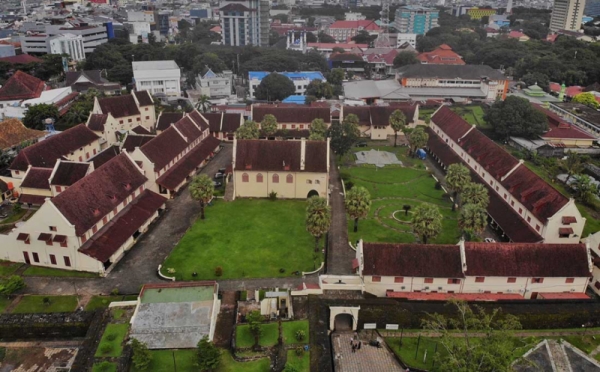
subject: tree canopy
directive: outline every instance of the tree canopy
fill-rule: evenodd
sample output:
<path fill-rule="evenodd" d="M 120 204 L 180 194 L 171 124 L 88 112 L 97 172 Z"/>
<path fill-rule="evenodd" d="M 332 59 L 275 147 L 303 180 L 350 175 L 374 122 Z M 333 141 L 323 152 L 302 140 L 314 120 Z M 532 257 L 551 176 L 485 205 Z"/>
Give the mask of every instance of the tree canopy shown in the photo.
<path fill-rule="evenodd" d="M 428 239 L 436 237 L 442 229 L 442 223 L 443 217 L 437 207 L 431 204 L 424 204 L 420 205 L 415 209 L 412 221 L 413 232 L 421 238 L 423 244 L 427 244 Z"/>
<path fill-rule="evenodd" d="M 404 51 L 397 54 L 393 61 L 394 68 L 398 68 L 403 66 L 415 64 L 419 64 L 420 62 L 415 53 L 408 51 Z"/>
<path fill-rule="evenodd" d="M 42 130 L 44 129 L 44 125 L 43 121 L 50 118 L 56 120 L 59 118 L 59 113 L 58 109 L 55 105 L 51 104 L 37 104 L 28 108 L 26 113 L 23 119 L 23 124 L 27 127 L 33 129 Z"/>
<path fill-rule="evenodd" d="M 274 115 L 268 114 L 267 115 L 266 114 L 261 122 L 261 129 L 266 136 L 272 136 L 277 130 L 277 121 Z"/>
<path fill-rule="evenodd" d="M 390 115 L 389 120 L 390 125 L 394 132 L 395 137 L 394 138 L 394 145 L 396 148 L 397 144 L 397 139 L 398 131 L 403 131 L 406 125 L 406 117 L 404 114 L 401 110 L 397 109 Z"/>
<path fill-rule="evenodd" d="M 542 134 L 548 130 L 548 124 L 546 116 L 532 106 L 528 100 L 514 96 L 509 96 L 503 101 L 497 101 L 487 111 L 484 116 L 484 120 L 491 125 L 495 133 L 501 138 L 506 139 L 511 136 L 523 137 L 532 139 Z"/>
<path fill-rule="evenodd" d="M 258 124 L 255 121 L 248 120 L 236 130 L 235 135 L 237 139 L 258 139 L 260 131 Z"/>
<path fill-rule="evenodd" d="M 593 93 L 589 92 L 585 92 L 576 95 L 573 97 L 572 102 L 584 104 L 595 109 L 596 109 L 600 108 L 600 104 L 596 99 L 595 95 Z"/>
<path fill-rule="evenodd" d="M 313 196 L 307 200 L 306 215 L 305 221 L 307 230 L 315 239 L 315 252 L 319 252 L 319 241 L 321 237 L 329 231 L 331 223 L 331 208 L 324 197 Z"/>
<path fill-rule="evenodd" d="M 213 197 L 214 191 L 214 185 L 212 179 L 205 174 L 200 174 L 202 175 L 195 176 L 190 183 L 189 188 L 192 199 L 200 202 L 201 208 L 201 219 L 205 219 L 205 215 L 204 212 L 206 204 L 208 204 Z"/>
<path fill-rule="evenodd" d="M 260 100 L 275 101 L 281 101 L 290 96 L 295 94 L 296 89 L 294 83 L 286 76 L 276 73 L 272 73 L 263 78 L 255 91 L 255 97 Z"/>
<path fill-rule="evenodd" d="M 365 188 L 361 186 L 355 186 L 346 192 L 345 203 L 346 212 L 354 221 L 354 232 L 358 232 L 358 220 L 367 216 L 371 206 L 371 197 L 369 191 Z"/>

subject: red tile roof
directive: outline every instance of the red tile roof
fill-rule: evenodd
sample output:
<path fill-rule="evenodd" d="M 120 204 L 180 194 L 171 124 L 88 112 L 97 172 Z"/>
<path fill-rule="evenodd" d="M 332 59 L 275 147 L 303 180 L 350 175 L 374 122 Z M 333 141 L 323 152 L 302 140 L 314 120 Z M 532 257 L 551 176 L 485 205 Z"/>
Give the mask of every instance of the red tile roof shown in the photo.
<path fill-rule="evenodd" d="M 225 11 L 232 11 L 245 12 L 249 12 L 252 10 L 241 4 L 238 4 L 232 3 L 220 8 L 220 10 Z"/>
<path fill-rule="evenodd" d="M 463 119 L 457 114 L 452 111 L 449 107 L 444 105 L 431 117 L 431 121 L 439 127 L 448 136 L 456 142 L 470 130 L 471 130 L 472 126 Z"/>
<path fill-rule="evenodd" d="M 154 104 L 153 100 L 149 92 L 147 91 L 134 91 L 133 93 L 137 99 L 138 102 L 140 107 L 151 106 Z"/>
<path fill-rule="evenodd" d="M 343 106 L 343 113 L 344 117 L 349 116 L 347 115 L 353 114 L 357 116 L 359 120 L 359 125 L 367 126 L 371 126 L 371 111 L 370 106 Z"/>
<path fill-rule="evenodd" d="M 0 62 L 6 62 L 12 64 L 12 65 L 17 64 L 39 63 L 43 62 L 44 61 L 39 58 L 35 57 L 28 54 L 22 54 L 18 55 L 0 58 Z"/>
<path fill-rule="evenodd" d="M 364 260 L 363 275 L 415 277 L 463 278 L 460 249 L 459 245 L 441 245 L 374 243 L 363 243 L 363 250 Z"/>
<path fill-rule="evenodd" d="M 573 216 L 563 216 L 562 219 L 562 224 L 568 225 L 569 224 L 573 223 L 577 223 L 577 219 Z"/>
<path fill-rule="evenodd" d="M 539 292 L 537 299 L 556 300 L 587 300 L 591 298 L 584 293 L 566 292 Z"/>
<path fill-rule="evenodd" d="M 128 152 L 133 152 L 136 147 L 141 147 L 148 142 L 156 137 L 152 135 L 139 135 L 130 133 L 126 137 L 123 143 L 122 148 Z"/>
<path fill-rule="evenodd" d="M 549 130 L 539 137 L 545 139 L 596 139 L 596 138 L 576 126 L 564 121 L 560 116 L 538 104 L 532 104 L 534 108 L 543 113 L 547 117 Z"/>
<path fill-rule="evenodd" d="M 0 149 L 7 149 L 19 145 L 25 141 L 37 140 L 45 136 L 46 132 L 30 129 L 24 126 L 22 122 L 17 119 L 8 119 L 0 122 Z"/>
<path fill-rule="evenodd" d="M 21 184 L 21 187 L 39 189 L 50 190 L 49 179 L 52 173 L 53 169 L 51 168 L 40 168 L 32 167 L 27 173 Z"/>
<path fill-rule="evenodd" d="M 519 31 L 511 31 L 508 35 L 509 38 L 520 38 L 527 35 Z"/>
<path fill-rule="evenodd" d="M 148 130 L 140 125 L 139 125 L 135 127 L 131 130 L 131 131 L 136 134 L 145 135 L 152 135 L 152 133 Z"/>
<path fill-rule="evenodd" d="M 328 49 L 339 48 L 346 49 L 344 50 L 356 48 L 364 49 L 368 48 L 368 44 L 343 43 L 342 43 L 307 43 L 309 49 L 314 48 Z"/>
<path fill-rule="evenodd" d="M 418 105 L 414 103 L 393 103 L 388 106 L 370 106 L 371 121 L 373 125 L 382 126 L 389 126 L 389 118 L 395 110 L 399 110 L 403 112 L 406 117 L 407 124 L 414 123 L 414 115 Z"/>
<path fill-rule="evenodd" d="M 392 50 L 386 53 L 381 54 L 375 53 L 369 54 L 365 57 L 367 57 L 367 61 L 371 63 L 375 63 L 383 61 L 386 65 L 391 66 L 393 65 L 393 62 L 396 56 L 398 55 L 399 51 L 398 49 L 392 49 Z"/>
<path fill-rule="evenodd" d="M 49 196 L 45 196 L 26 194 L 21 194 L 20 199 L 19 197 L 19 202 L 24 204 L 39 205 L 43 205 L 48 197 Z"/>
<path fill-rule="evenodd" d="M 191 120 L 189 116 L 187 116 L 172 125 L 184 136 L 188 143 L 192 143 L 202 135 L 202 131 L 196 125 L 193 120 Z"/>
<path fill-rule="evenodd" d="M 315 119 L 319 118 L 324 120 L 326 123 L 330 123 L 330 109 L 323 107 L 314 107 L 294 105 L 294 107 L 279 107 L 275 105 L 253 105 L 253 114 L 252 119 L 258 123 L 262 121 L 265 115 L 270 114 L 275 116 L 278 123 L 300 123 L 309 124 Z"/>
<path fill-rule="evenodd" d="M 205 113 L 201 115 L 209 121 L 209 128 L 210 132 L 215 133 L 223 132 L 224 133 L 234 133 L 240 126 L 243 122 L 243 118 L 241 114 L 229 113 Z"/>
<path fill-rule="evenodd" d="M 200 127 L 201 131 L 203 131 L 209 128 L 207 121 L 202 117 L 202 114 L 195 109 L 186 115 L 189 117 Z"/>
<path fill-rule="evenodd" d="M 349 21 L 341 20 L 337 21 L 330 25 L 329 29 L 359 29 L 369 31 L 382 30 L 373 20 L 365 20 Z"/>
<path fill-rule="evenodd" d="M 141 172 L 139 168 L 124 154 L 115 157 L 52 199 L 52 202 L 66 219 L 75 226 L 76 234 L 80 236 L 91 228 L 134 192 L 148 180 Z"/>
<path fill-rule="evenodd" d="M 398 298 L 416 301 L 447 301 L 451 299 L 456 299 L 466 301 L 486 301 L 517 300 L 526 300 L 521 294 L 503 294 L 481 293 L 438 293 L 416 292 L 396 292 L 390 291 L 386 293 L 386 297 L 393 298 Z"/>
<path fill-rule="evenodd" d="M 559 229 L 559 234 L 562 235 L 569 235 L 573 234 L 574 231 L 573 230 L 571 227 L 562 227 L 560 228 Z"/>
<path fill-rule="evenodd" d="M 92 143 L 100 138 L 93 132 L 83 124 L 81 124 L 51 136 L 33 145 L 27 147 L 20 151 L 8 169 L 23 171 L 27 170 L 28 164 L 36 167 L 53 168 L 57 159 L 65 157 L 76 150 Z"/>
<path fill-rule="evenodd" d="M 467 266 L 466 275 L 471 276 L 500 277 L 590 277 L 591 273 L 588 264 L 588 253 L 585 244 L 553 244 L 509 243 L 479 243 L 465 242 L 465 254 Z"/>
<path fill-rule="evenodd" d="M 24 100 L 29 99 L 38 98 L 46 87 L 44 81 L 18 70 L 14 75 L 10 77 L 0 89 L 0 101 Z"/>
<path fill-rule="evenodd" d="M 198 145 L 181 159 L 172 167 L 157 179 L 156 183 L 170 190 L 174 190 L 187 179 L 190 173 L 197 169 L 203 161 L 207 159 L 216 149 L 220 145 L 220 140 L 212 136 L 208 136 Z"/>
<path fill-rule="evenodd" d="M 166 112 L 162 112 L 157 120 L 156 130 L 159 131 L 163 131 L 165 130 L 171 125 L 183 118 L 184 114 L 182 113 L 171 112 L 171 113 Z"/>
<path fill-rule="evenodd" d="M 97 169 L 98 168 L 110 160 L 120 154 L 120 150 L 118 145 L 113 145 L 102 151 L 90 159 L 90 163 L 91 161 L 94 165 L 94 168 Z"/>
<path fill-rule="evenodd" d="M 105 125 L 108 118 L 108 114 L 91 114 L 88 120 L 88 121 L 87 125 L 90 130 L 98 132 L 103 132 L 104 130 L 104 125 Z"/>
<path fill-rule="evenodd" d="M 519 164 L 519 161 L 478 130 L 474 129 L 461 139 L 459 145 L 488 172 L 497 179 L 499 179 L 507 174 L 512 169 Z"/>
<path fill-rule="evenodd" d="M 100 108 L 103 114 L 111 113 L 114 118 L 119 118 L 137 115 L 141 115 L 133 95 L 123 95 L 123 96 L 109 97 L 99 99 Z"/>
<path fill-rule="evenodd" d="M 447 44 L 443 44 L 431 52 L 425 52 L 418 55 L 417 57 L 422 63 L 431 64 L 461 65 L 465 64 L 460 55 L 454 52 Z"/>
<path fill-rule="evenodd" d="M 170 127 L 145 144 L 140 149 L 145 155 L 154 165 L 154 170 L 157 171 L 163 168 L 184 151 L 188 144 L 174 127 Z"/>
<path fill-rule="evenodd" d="M 129 239 L 134 235 L 137 230 L 149 220 L 166 201 L 166 198 L 149 190 L 144 190 L 143 192 L 106 225 L 101 228 L 98 232 L 79 249 L 80 252 L 96 259 L 101 262 L 105 262 Z"/>
<path fill-rule="evenodd" d="M 71 186 L 78 181 L 85 177 L 90 167 L 89 163 L 69 162 L 61 161 L 56 170 L 51 180 L 51 185 L 66 186 Z"/>
<path fill-rule="evenodd" d="M 301 141 L 279 141 L 257 140 L 237 140 L 236 158 L 235 171 L 249 170 L 258 171 L 268 171 L 313 172 L 322 173 L 327 172 L 327 141 L 306 141 L 305 168 L 301 171 Z"/>

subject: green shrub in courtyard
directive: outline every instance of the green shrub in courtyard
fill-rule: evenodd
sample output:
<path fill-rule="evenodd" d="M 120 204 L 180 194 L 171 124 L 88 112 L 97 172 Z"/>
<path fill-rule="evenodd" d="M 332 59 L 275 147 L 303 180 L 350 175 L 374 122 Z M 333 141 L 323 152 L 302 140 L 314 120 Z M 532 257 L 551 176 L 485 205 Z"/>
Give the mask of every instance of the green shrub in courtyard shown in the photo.
<path fill-rule="evenodd" d="M 219 266 L 215 268 L 215 276 L 219 277 L 223 275 L 223 268 L 220 266 Z"/>
<path fill-rule="evenodd" d="M 101 353 L 104 354 L 109 354 L 113 349 L 112 345 L 107 343 L 108 344 L 103 344 L 100 348 Z"/>
<path fill-rule="evenodd" d="M 201 371 L 210 371 L 214 370 L 219 366 L 221 358 L 220 350 L 212 343 L 209 341 L 207 336 L 204 336 L 199 342 L 197 346 L 197 356 L 198 358 L 197 365 Z"/>
<path fill-rule="evenodd" d="M 297 347 L 295 350 L 295 352 L 298 357 L 302 357 L 304 354 L 304 348 L 302 347 Z"/>
<path fill-rule="evenodd" d="M 133 354 L 132 358 L 132 362 L 135 368 L 140 371 L 145 371 L 149 366 L 152 360 L 152 355 L 148 349 L 146 344 L 134 338 L 133 337 L 132 344 Z"/>
<path fill-rule="evenodd" d="M 96 371 L 105 372 L 111 371 L 113 368 L 113 364 L 107 361 L 105 361 L 101 363 L 96 365 Z"/>
<path fill-rule="evenodd" d="M 306 337 L 306 335 L 304 331 L 302 330 L 300 330 L 296 332 L 295 335 L 297 341 L 303 341 Z"/>

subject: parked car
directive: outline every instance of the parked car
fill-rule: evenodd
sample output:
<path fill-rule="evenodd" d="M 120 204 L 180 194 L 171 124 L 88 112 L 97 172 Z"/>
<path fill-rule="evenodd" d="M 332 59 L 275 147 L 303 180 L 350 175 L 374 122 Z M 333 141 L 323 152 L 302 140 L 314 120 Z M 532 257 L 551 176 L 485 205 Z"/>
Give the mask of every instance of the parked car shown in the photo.
<path fill-rule="evenodd" d="M 492 238 L 486 238 L 483 240 L 487 243 L 495 243 L 496 241 Z"/>
<path fill-rule="evenodd" d="M 356 146 L 359 147 L 367 147 L 367 142 L 365 141 L 361 141 L 357 143 Z"/>
<path fill-rule="evenodd" d="M 225 174 L 226 172 L 226 168 L 220 168 L 219 167 L 218 172 L 221 173 Z"/>
<path fill-rule="evenodd" d="M 214 176 L 215 179 L 219 179 L 224 177 L 225 175 L 225 174 L 221 172 L 217 172 Z"/>
<path fill-rule="evenodd" d="M 223 185 L 222 182 L 217 181 L 213 181 L 213 186 L 216 188 L 218 188 L 222 186 Z"/>

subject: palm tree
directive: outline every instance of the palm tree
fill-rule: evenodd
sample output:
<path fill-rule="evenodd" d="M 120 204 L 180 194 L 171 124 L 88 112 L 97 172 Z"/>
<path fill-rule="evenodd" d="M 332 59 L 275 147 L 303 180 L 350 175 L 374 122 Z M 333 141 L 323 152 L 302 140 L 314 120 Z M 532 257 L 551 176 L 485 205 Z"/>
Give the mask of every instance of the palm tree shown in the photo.
<path fill-rule="evenodd" d="M 452 207 L 452 211 L 455 211 L 456 207 L 459 203 L 458 199 L 460 194 L 464 189 L 471 181 L 470 172 L 464 165 L 457 163 L 449 165 L 446 177 L 446 183 L 453 192 L 454 200 Z"/>
<path fill-rule="evenodd" d="M 581 155 L 569 151 L 567 154 L 567 159 L 563 162 L 563 166 L 567 172 L 568 176 L 565 182 L 567 184 L 571 177 L 576 174 L 581 173 L 583 170 L 584 166 Z"/>
<path fill-rule="evenodd" d="M 487 188 L 483 185 L 479 183 L 471 182 L 464 187 L 463 192 L 461 196 L 463 205 L 472 204 L 481 206 L 482 208 L 486 209 L 489 204 L 489 196 Z"/>
<path fill-rule="evenodd" d="M 212 180 L 206 174 L 202 174 L 193 178 L 190 184 L 189 188 L 192 199 L 200 202 L 201 208 L 201 219 L 204 220 L 205 218 L 205 207 L 208 202 L 213 198 L 214 190 L 214 185 Z"/>
<path fill-rule="evenodd" d="M 422 204 L 415 209 L 412 222 L 413 232 L 422 238 L 423 243 L 427 244 L 428 239 L 436 237 L 442 229 L 442 221 L 443 217 L 436 206 L 429 204 Z"/>
<path fill-rule="evenodd" d="M 358 220 L 367 216 L 370 209 L 371 203 L 371 199 L 369 191 L 365 188 L 361 186 L 355 186 L 346 193 L 345 202 L 346 213 L 352 218 L 354 219 L 354 232 L 358 232 Z"/>
<path fill-rule="evenodd" d="M 211 105 L 210 101 L 210 97 L 206 96 L 207 95 L 202 95 L 198 100 L 197 105 L 196 103 L 196 108 L 204 113 L 209 109 Z"/>
<path fill-rule="evenodd" d="M 327 199 L 317 196 L 313 196 L 307 200 L 306 217 L 306 229 L 315 239 L 315 252 L 319 252 L 319 241 L 322 236 L 329 231 L 331 223 L 331 207 L 327 203 Z"/>
<path fill-rule="evenodd" d="M 406 125 L 406 117 L 402 111 L 397 109 L 390 115 L 389 120 L 390 125 L 394 131 L 395 136 L 394 141 L 394 147 L 398 146 L 397 145 L 397 137 L 398 131 L 403 131 Z"/>
<path fill-rule="evenodd" d="M 482 206 L 475 204 L 468 204 L 463 207 L 458 221 L 459 227 L 463 230 L 463 234 L 469 236 L 474 235 L 478 235 L 484 230 L 487 225 L 487 218 L 488 216 L 486 210 Z"/>
<path fill-rule="evenodd" d="M 410 150 L 413 157 L 416 153 L 418 149 L 424 147 L 427 143 L 429 137 L 428 133 L 425 132 L 423 128 L 419 126 L 411 131 L 408 138 L 410 145 Z"/>
<path fill-rule="evenodd" d="M 581 201 L 581 202 L 588 203 L 594 199 L 594 195 L 597 190 L 593 183 L 591 178 L 586 175 L 575 175 L 574 180 L 571 186 L 575 192 L 575 198 Z"/>
<path fill-rule="evenodd" d="M 266 114 L 268 115 L 265 115 L 261 123 L 261 128 L 264 134 L 268 137 L 274 135 L 277 130 L 277 122 L 276 117 L 270 114 Z"/>

